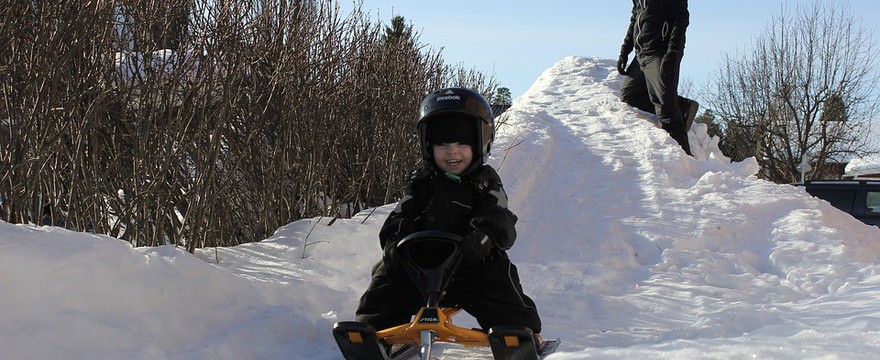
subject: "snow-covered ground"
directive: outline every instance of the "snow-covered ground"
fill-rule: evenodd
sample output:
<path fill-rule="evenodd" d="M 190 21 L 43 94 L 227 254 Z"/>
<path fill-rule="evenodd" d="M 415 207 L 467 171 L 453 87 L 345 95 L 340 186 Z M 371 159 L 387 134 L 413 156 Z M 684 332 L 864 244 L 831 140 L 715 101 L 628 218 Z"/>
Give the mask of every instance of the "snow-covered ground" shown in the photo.
<path fill-rule="evenodd" d="M 564 341 L 552 359 L 689 358 L 736 359 L 875 359 L 880 353 L 880 229 L 863 224 L 798 188 L 757 180 L 755 160 L 732 163 L 718 151 L 716 140 L 708 138 L 704 125 L 695 125 L 690 135 L 696 158 L 689 157 L 645 115 L 617 101 L 620 79 L 611 60 L 569 56 L 548 69 L 505 115 L 506 123 L 497 136 L 491 161 L 503 178 L 512 210 L 519 215 L 519 238 L 510 255 L 519 268 L 525 290 L 535 299 L 543 316 L 545 337 L 560 337 Z M 0 355 L 4 359 L 340 359 L 330 331 L 333 322 L 352 319 L 357 300 L 369 281 L 370 266 L 381 256 L 376 233 L 393 203 L 348 219 L 315 218 L 287 224 L 266 240 L 230 248 L 200 250 L 194 256 L 174 247 L 134 248 L 119 240 L 53 228 L 0 223 Z M 450 348 L 440 358 L 490 358 L 487 352 Z M 474 320 L 462 315 L 455 322 L 466 326 Z"/>

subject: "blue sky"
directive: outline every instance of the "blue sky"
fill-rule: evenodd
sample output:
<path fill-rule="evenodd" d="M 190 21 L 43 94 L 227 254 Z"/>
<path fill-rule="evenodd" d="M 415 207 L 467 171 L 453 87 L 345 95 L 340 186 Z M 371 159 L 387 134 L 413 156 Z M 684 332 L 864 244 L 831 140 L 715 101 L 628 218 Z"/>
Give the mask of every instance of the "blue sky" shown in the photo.
<path fill-rule="evenodd" d="M 525 1 L 517 2 L 494 0 L 467 1 L 463 0 L 432 1 L 407 0 L 363 0 L 363 7 L 373 19 L 387 23 L 395 15 L 402 15 L 421 35 L 421 42 L 441 50 L 446 62 L 494 74 L 500 85 L 510 88 L 514 97 L 521 95 L 549 67 L 566 56 L 574 55 L 616 59 L 629 19 L 632 1 L 624 0 L 607 1 L 567 0 Z M 682 81 L 699 87 L 708 82 L 717 69 L 722 56 L 748 49 L 756 36 L 761 35 L 772 15 L 779 14 L 784 5 L 791 11 L 798 5 L 805 6 L 812 4 L 814 0 L 698 0 L 690 2 L 691 21 L 682 68 Z M 850 0 L 844 2 L 868 30 L 876 32 L 879 24 L 876 14 L 880 13 L 880 0 Z M 353 0 L 339 0 L 344 9 L 350 8 Z"/>

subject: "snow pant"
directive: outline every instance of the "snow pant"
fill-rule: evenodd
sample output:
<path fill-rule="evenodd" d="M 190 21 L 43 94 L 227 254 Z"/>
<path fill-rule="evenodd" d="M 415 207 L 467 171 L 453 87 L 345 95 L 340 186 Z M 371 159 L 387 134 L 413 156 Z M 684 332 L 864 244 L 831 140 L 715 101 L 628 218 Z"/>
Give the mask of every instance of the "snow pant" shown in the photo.
<path fill-rule="evenodd" d="M 656 115 L 662 126 L 672 138 L 676 140 L 686 153 L 691 154 L 687 133 L 686 122 L 681 110 L 689 108 L 690 100 L 678 95 L 678 86 L 680 58 L 676 59 L 664 69 L 661 69 L 663 55 L 641 56 L 637 55 L 627 68 L 621 87 L 620 94 L 622 101 L 639 109 Z"/>
<path fill-rule="evenodd" d="M 541 322 L 534 301 L 523 293 L 516 267 L 504 252 L 496 252 L 479 268 L 461 269 L 450 282 L 440 303 L 444 307 L 459 306 L 476 319 L 482 329 L 487 330 L 496 325 L 519 325 L 529 327 L 536 333 L 541 332 Z M 356 314 L 356 320 L 369 324 L 378 330 L 409 323 L 411 319 L 426 303 L 421 293 L 403 269 L 390 270 L 384 262 L 380 261 L 373 269 L 371 284 L 361 298 Z"/>

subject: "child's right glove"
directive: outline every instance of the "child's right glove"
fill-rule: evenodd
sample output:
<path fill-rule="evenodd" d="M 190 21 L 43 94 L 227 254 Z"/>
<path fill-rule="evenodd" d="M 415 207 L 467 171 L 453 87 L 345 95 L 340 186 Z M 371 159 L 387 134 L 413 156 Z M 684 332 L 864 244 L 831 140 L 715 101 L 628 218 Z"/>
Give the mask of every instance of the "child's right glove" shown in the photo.
<path fill-rule="evenodd" d="M 481 264 L 490 253 L 493 243 L 489 236 L 483 232 L 478 230 L 476 230 L 462 238 L 461 245 L 463 260 L 468 263 L 473 264 Z"/>

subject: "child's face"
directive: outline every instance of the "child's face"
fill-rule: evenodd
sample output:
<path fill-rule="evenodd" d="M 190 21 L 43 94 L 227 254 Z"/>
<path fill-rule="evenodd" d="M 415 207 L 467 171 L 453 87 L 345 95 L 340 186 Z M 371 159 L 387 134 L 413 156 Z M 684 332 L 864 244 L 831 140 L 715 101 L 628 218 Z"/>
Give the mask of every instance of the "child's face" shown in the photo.
<path fill-rule="evenodd" d="M 463 171 L 469 167 L 473 159 L 473 155 L 471 145 L 461 143 L 444 143 L 433 146 L 433 157 L 436 165 L 442 170 L 448 173 L 456 175 L 460 175 Z"/>

